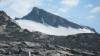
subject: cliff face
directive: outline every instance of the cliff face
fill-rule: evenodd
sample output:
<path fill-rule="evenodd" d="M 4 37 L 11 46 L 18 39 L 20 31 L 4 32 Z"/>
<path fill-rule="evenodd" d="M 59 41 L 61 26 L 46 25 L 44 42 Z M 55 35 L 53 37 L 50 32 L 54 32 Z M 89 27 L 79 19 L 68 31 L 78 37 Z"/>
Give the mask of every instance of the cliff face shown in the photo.
<path fill-rule="evenodd" d="M 4 25 L 8 23 L 8 21 L 9 23 L 11 19 L 4 11 L 0 11 L 0 25 Z"/>
<path fill-rule="evenodd" d="M 4 11 L 0 11 L 0 30 L 1 34 L 3 32 L 11 32 L 19 30 L 17 29 L 15 28 L 21 28 L 14 22 L 12 22 L 12 20 Z"/>
<path fill-rule="evenodd" d="M 0 11 L 0 32 L 3 32 L 6 24 L 7 24 L 10 19 L 10 17 L 6 15 L 6 13 L 2 11 Z"/>

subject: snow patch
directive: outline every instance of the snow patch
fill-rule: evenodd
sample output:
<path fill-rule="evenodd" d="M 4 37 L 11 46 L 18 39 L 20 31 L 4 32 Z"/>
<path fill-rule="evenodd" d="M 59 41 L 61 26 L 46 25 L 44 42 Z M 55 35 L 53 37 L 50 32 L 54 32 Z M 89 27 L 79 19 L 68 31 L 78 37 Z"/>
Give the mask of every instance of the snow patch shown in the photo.
<path fill-rule="evenodd" d="M 76 34 L 81 33 L 94 33 L 94 32 L 90 30 L 85 28 L 81 29 L 82 28 L 78 29 L 70 27 L 67 28 L 65 27 L 60 26 L 56 28 L 57 27 L 53 27 L 49 25 L 48 26 L 34 21 L 28 20 L 24 20 L 20 19 L 22 20 L 16 20 L 17 24 L 23 29 L 27 29 L 32 32 L 34 31 L 38 31 L 46 34 L 60 36 L 64 36 Z"/>

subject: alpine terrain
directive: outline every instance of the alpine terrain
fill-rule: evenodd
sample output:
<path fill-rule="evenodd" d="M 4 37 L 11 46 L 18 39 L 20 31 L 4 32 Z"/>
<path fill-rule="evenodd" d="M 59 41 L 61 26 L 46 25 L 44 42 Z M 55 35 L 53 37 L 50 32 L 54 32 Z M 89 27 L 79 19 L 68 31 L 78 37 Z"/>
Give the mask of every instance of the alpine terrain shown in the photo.
<path fill-rule="evenodd" d="M 68 20 L 61 17 L 45 11 L 36 7 L 34 7 L 32 11 L 30 13 L 25 16 L 21 18 L 18 18 L 14 19 L 10 18 L 10 16 L 5 13 L 7 12 L 1 11 L 0 12 L 0 56 L 100 56 L 100 34 L 96 32 L 93 28 L 86 26 L 82 26 L 72 22 L 68 21 Z"/>

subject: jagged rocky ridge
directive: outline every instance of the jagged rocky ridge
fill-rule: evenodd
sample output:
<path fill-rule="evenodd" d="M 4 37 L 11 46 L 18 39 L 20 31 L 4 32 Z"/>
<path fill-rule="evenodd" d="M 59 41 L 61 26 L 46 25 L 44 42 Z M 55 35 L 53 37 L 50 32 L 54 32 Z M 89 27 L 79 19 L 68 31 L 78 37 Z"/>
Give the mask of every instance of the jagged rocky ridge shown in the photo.
<path fill-rule="evenodd" d="M 100 54 L 100 34 L 96 33 L 85 33 L 73 35 L 65 36 L 59 36 L 49 35 L 39 32 L 30 32 L 26 29 L 21 29 L 20 26 L 19 26 L 12 20 L 11 19 L 5 12 L 1 11 L 0 12 L 0 56 L 20 56 L 18 55 L 24 56 L 28 56 L 31 51 L 31 56 L 99 56 Z"/>

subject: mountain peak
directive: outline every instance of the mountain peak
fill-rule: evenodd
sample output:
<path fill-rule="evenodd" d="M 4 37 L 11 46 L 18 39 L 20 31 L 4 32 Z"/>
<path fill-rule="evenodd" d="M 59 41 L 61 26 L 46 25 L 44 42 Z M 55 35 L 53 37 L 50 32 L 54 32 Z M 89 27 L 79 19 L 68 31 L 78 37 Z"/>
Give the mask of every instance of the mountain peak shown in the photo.
<path fill-rule="evenodd" d="M 33 10 L 39 10 L 41 8 L 35 7 L 34 6 Z"/>
<path fill-rule="evenodd" d="M 49 25 L 55 27 L 63 26 L 64 27 L 68 27 L 69 26 L 77 28 L 82 27 L 79 25 L 69 21 L 66 19 L 61 17 L 48 12 L 42 9 L 40 9 L 36 7 L 34 7 L 32 11 L 28 14 L 26 16 L 22 17 L 22 19 L 26 19 L 38 22 L 44 24 Z M 51 22 L 52 22 L 52 23 L 51 24 Z"/>
<path fill-rule="evenodd" d="M 95 29 L 94 31 L 92 28 L 80 25 L 76 23 L 71 22 L 66 19 L 59 16 L 53 14 L 44 10 L 37 7 L 34 7 L 31 12 L 26 15 L 18 20 L 15 21 L 21 26 L 19 27 L 21 27 L 25 29 L 28 29 L 30 31 L 37 31 L 51 35 L 61 35 L 59 36 L 63 35 L 61 36 L 66 35 L 64 36 L 69 35 L 81 33 L 95 33 Z"/>

